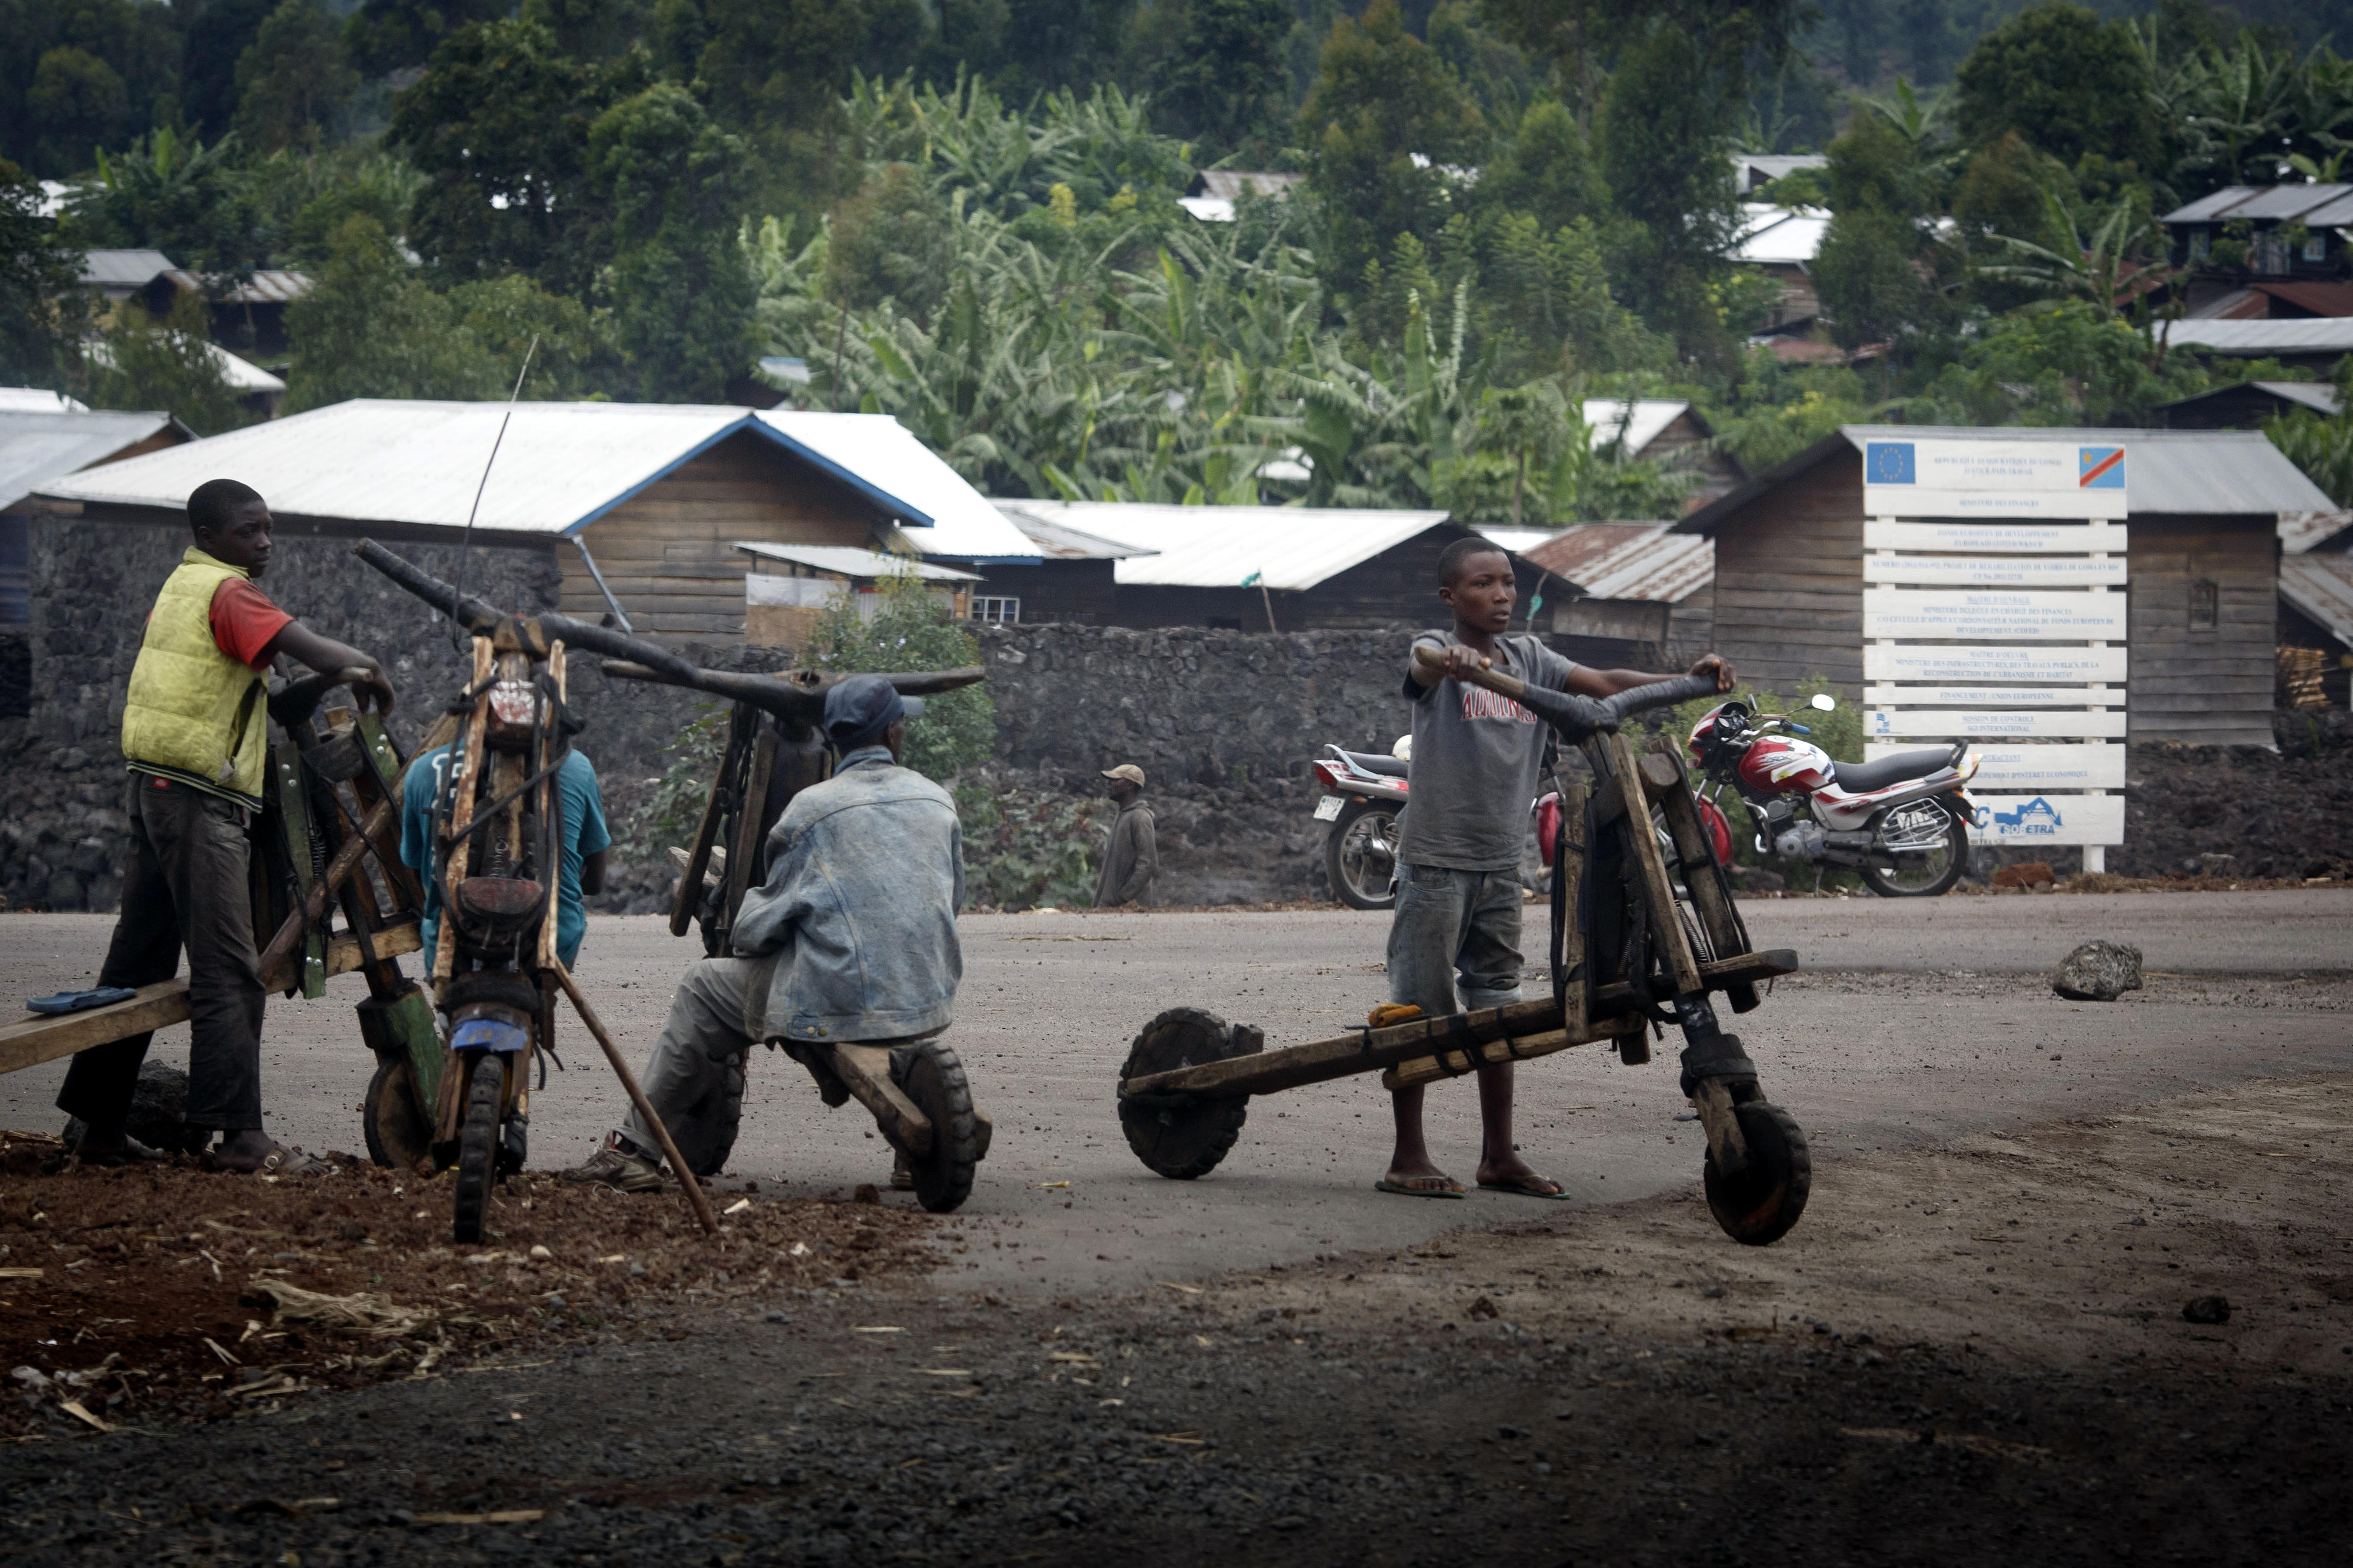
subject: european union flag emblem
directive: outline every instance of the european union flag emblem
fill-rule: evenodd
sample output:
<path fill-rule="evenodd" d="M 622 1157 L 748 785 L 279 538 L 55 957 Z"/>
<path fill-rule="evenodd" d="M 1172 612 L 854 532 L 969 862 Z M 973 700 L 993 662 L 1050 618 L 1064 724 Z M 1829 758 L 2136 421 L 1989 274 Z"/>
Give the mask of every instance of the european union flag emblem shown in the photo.
<path fill-rule="evenodd" d="M 1867 442 L 1865 449 L 1866 470 L 1865 483 L 1874 485 L 1909 485 L 1916 482 L 1915 472 L 1915 444 L 1908 442 Z"/>
<path fill-rule="evenodd" d="M 2121 447 L 2084 447 L 2079 449 L 2079 489 L 2126 489 L 2125 448 Z"/>

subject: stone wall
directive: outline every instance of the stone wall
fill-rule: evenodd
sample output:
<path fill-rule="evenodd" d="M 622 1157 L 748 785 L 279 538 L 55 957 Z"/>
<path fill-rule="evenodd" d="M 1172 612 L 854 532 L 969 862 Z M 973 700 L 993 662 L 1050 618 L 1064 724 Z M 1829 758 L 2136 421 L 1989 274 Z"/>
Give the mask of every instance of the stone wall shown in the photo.
<path fill-rule="evenodd" d="M 11 785 L 0 804 L 0 893 L 9 908 L 111 909 L 119 902 L 124 827 L 120 728 L 125 688 L 153 598 L 190 542 L 185 529 L 37 520 L 30 527 L 31 620 L 25 638 L 27 700 L 22 717 L 0 717 L 0 764 Z M 318 630 L 384 658 L 400 696 L 392 728 L 404 745 L 411 742 L 465 678 L 470 663 L 421 602 L 353 558 L 349 541 L 280 532 L 263 586 L 276 603 Z M 560 575 L 552 547 L 475 548 L 465 583 L 470 593 L 528 610 L 554 608 Z M 399 552 L 446 581 L 456 575 L 456 547 L 400 545 Z"/>

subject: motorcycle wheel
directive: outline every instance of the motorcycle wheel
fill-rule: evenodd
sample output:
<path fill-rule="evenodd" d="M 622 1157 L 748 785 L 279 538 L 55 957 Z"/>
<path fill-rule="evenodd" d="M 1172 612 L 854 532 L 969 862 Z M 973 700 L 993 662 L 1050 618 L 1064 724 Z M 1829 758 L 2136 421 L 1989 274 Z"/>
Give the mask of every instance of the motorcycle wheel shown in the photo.
<path fill-rule="evenodd" d="M 1397 807 L 1389 803 L 1356 797 L 1344 806 L 1327 837 L 1325 846 L 1326 872 L 1335 895 L 1348 907 L 1360 910 L 1387 910 L 1395 904 Z"/>
<path fill-rule="evenodd" d="M 1933 799 L 1891 808 L 1873 822 L 1874 840 L 1884 840 L 1891 821 L 1907 814 L 1934 811 L 1945 820 L 1940 842 L 1934 850 L 1910 853 L 1894 868 L 1868 865 L 1861 868 L 1862 879 L 1875 895 L 1891 898 L 1939 896 L 1957 883 L 1969 860 L 1968 825 L 1940 800 Z M 1926 837 L 1925 824 L 1919 837 Z"/>
<path fill-rule="evenodd" d="M 453 1243 L 476 1245 L 481 1240 L 483 1221 L 491 1188 L 496 1180 L 501 1141 L 501 1114 L 504 1099 L 506 1062 L 501 1053 L 484 1051 L 476 1055 L 470 1069 L 461 1125 L 455 1188 Z"/>

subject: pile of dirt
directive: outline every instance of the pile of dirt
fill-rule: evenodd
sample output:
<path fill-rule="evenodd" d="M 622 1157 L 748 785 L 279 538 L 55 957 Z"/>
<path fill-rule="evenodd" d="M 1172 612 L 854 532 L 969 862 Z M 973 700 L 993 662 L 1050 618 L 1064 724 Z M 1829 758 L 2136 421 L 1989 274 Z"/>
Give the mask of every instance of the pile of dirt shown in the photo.
<path fill-rule="evenodd" d="M 727 1198 L 720 1236 L 705 1237 L 676 1194 L 628 1195 L 527 1173 L 498 1188 L 482 1247 L 450 1246 L 451 1180 L 381 1170 L 343 1154 L 332 1177 L 280 1179 L 211 1173 L 187 1162 L 115 1171 L 65 1168 L 56 1138 L 0 1131 L 0 1370 L 11 1398 L 0 1401 L 0 1433 L 19 1434 L 79 1422 L 114 1426 L 170 1415 L 222 1415 L 316 1387 L 354 1387 L 475 1359 L 595 1339 L 672 1334 L 679 1311 L 929 1270 L 964 1233 L 956 1220 L 881 1204 Z"/>

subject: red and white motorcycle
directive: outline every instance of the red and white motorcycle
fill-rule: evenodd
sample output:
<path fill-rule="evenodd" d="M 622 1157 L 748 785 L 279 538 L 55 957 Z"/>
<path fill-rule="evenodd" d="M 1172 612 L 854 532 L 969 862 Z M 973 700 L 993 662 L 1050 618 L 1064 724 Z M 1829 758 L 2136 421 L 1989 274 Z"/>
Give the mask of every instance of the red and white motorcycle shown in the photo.
<path fill-rule="evenodd" d="M 1965 743 L 1908 752 L 1871 763 L 1835 763 L 1820 747 L 1793 737 L 1811 732 L 1784 714 L 1759 714 L 1739 701 L 1726 701 L 1704 714 L 1687 738 L 1691 753 L 1712 786 L 1703 791 L 1702 815 L 1722 817 L 1715 803 L 1728 788 L 1746 805 L 1757 828 L 1757 849 L 1789 859 L 1855 868 L 1873 892 L 1884 897 L 1936 897 L 1950 889 L 1968 867 L 1969 826 L 1978 815 L 1964 791 L 1979 768 Z M 1836 700 L 1820 693 L 1810 703 L 1816 711 L 1834 711 Z"/>
<path fill-rule="evenodd" d="M 1314 820 L 1332 824 L 1324 846 L 1327 873 L 1335 896 L 1350 907 L 1362 910 L 1386 909 L 1394 905 L 1398 835 L 1397 818 L 1407 804 L 1409 738 L 1399 738 L 1397 755 L 1353 752 L 1332 743 L 1312 764 L 1314 775 L 1325 790 L 1314 811 Z"/>

